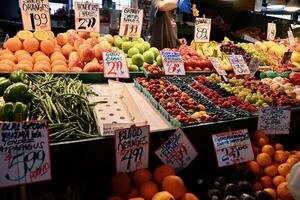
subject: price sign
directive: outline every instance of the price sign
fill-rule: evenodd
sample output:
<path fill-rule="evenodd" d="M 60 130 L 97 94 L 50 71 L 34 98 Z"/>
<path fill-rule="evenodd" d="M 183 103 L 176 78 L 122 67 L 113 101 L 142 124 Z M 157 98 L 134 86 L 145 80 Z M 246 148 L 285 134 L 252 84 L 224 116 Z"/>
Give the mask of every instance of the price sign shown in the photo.
<path fill-rule="evenodd" d="M 218 163 L 218 166 L 221 167 L 232 165 L 245 162 L 254 159 L 254 156 L 250 139 L 247 129 L 241 129 L 243 130 L 239 130 L 221 133 L 213 135 L 212 138 L 214 145 L 215 150 Z"/>
<path fill-rule="evenodd" d="M 249 64 L 249 69 L 252 76 L 254 76 L 258 69 L 260 64 L 260 61 L 256 58 L 252 58 Z"/>
<path fill-rule="evenodd" d="M 22 18 L 23 28 L 25 30 L 33 30 L 38 29 L 51 30 L 50 12 L 49 8 L 49 4 L 48 0 L 37 0 L 33 1 L 29 0 L 20 0 L 20 6 Z"/>
<path fill-rule="evenodd" d="M 115 52 L 105 52 L 103 53 L 104 69 L 104 76 L 107 78 L 129 78 L 128 66 L 127 68 L 127 66 L 125 57 L 123 53 Z"/>
<path fill-rule="evenodd" d="M 290 46 L 294 47 L 292 46 L 295 46 L 296 43 L 295 40 L 292 30 L 290 30 L 286 33 L 288 33 L 288 37 L 290 45 Z"/>
<path fill-rule="evenodd" d="M 214 57 L 209 57 L 209 59 L 217 73 L 221 76 L 226 76 L 227 74 L 223 67 L 221 65 L 221 63 L 220 63 L 218 58 Z"/>
<path fill-rule="evenodd" d="M 51 169 L 49 145 L 48 125 L 47 121 L 24 121 L 22 122 L 0 122 L 0 127 L 0 187 L 10 186 L 24 184 L 51 180 Z"/>
<path fill-rule="evenodd" d="M 143 20 L 143 9 L 129 8 L 126 7 L 122 9 L 121 18 L 120 29 L 119 33 L 121 36 L 136 37 L 140 37 L 141 35 L 142 26 Z"/>
<path fill-rule="evenodd" d="M 191 143 L 182 130 L 183 129 L 177 129 L 176 132 L 171 135 L 164 143 L 160 148 L 155 151 L 155 153 L 161 160 L 164 163 L 171 166 L 178 172 L 187 167 L 194 159 L 198 154 L 197 152 Z"/>
<path fill-rule="evenodd" d="M 77 31 L 88 32 L 100 32 L 100 24 L 99 9 L 99 5 L 98 3 L 80 2 L 75 2 L 75 27 Z"/>
<path fill-rule="evenodd" d="M 148 126 L 136 127 L 125 129 L 120 129 L 115 131 L 115 142 L 116 164 L 117 172 L 132 172 L 144 168 L 148 168 L 149 154 L 149 135 L 150 129 L 149 124 Z"/>
<path fill-rule="evenodd" d="M 162 57 L 165 74 L 166 75 L 185 75 L 185 70 L 183 61 L 179 52 L 169 51 L 161 51 L 161 55 Z"/>
<path fill-rule="evenodd" d="M 271 40 L 273 41 L 275 39 L 276 35 L 276 24 L 274 23 L 268 23 L 267 32 L 267 40 Z"/>
<path fill-rule="evenodd" d="M 194 40 L 197 42 L 209 42 L 210 38 L 211 28 L 211 19 L 207 18 L 196 18 L 195 21 L 194 36 Z"/>
<path fill-rule="evenodd" d="M 258 130 L 263 130 L 268 134 L 289 134 L 290 129 L 291 111 L 290 107 L 268 107 L 266 108 L 260 108 L 259 113 L 258 126 Z"/>
<path fill-rule="evenodd" d="M 238 75 L 245 75 L 250 74 L 250 71 L 242 56 L 243 55 L 227 55 L 228 58 L 233 68 L 235 74 Z"/>
<path fill-rule="evenodd" d="M 281 61 L 281 64 L 287 64 L 290 60 L 292 55 L 292 51 L 290 51 L 290 49 L 286 52 L 285 52 Z"/>

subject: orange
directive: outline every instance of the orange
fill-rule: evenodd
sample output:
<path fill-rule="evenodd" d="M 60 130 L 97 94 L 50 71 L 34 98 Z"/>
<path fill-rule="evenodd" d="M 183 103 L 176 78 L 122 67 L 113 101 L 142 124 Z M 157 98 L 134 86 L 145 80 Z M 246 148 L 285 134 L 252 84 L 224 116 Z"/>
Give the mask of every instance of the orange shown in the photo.
<path fill-rule="evenodd" d="M 22 42 L 17 38 L 9 38 L 5 43 L 6 48 L 13 52 L 17 51 L 18 50 L 22 49 Z"/>
<path fill-rule="evenodd" d="M 68 67 L 67 67 L 63 65 L 57 65 L 52 67 L 52 72 L 68 72 Z"/>
<path fill-rule="evenodd" d="M 0 72 L 12 72 L 14 69 L 14 67 L 10 65 L 5 63 L 1 63 L 0 66 Z"/>
<path fill-rule="evenodd" d="M 52 67 L 58 65 L 62 65 L 67 66 L 66 62 L 62 60 L 56 60 L 52 62 L 51 65 Z"/>
<path fill-rule="evenodd" d="M 272 187 L 272 181 L 271 177 L 267 176 L 261 176 L 263 177 L 259 177 L 261 178 L 259 179 L 262 186 L 262 188 L 268 188 Z"/>
<path fill-rule="evenodd" d="M 141 197 L 145 198 L 146 199 L 151 200 L 154 195 L 159 191 L 159 189 L 155 182 L 149 181 L 145 182 L 143 182 L 140 187 L 140 193 Z"/>
<path fill-rule="evenodd" d="M 49 40 L 43 40 L 42 42 L 41 40 L 40 47 L 41 51 L 45 53 L 45 54 L 49 54 L 53 53 L 55 49 L 55 45 L 53 41 Z"/>
<path fill-rule="evenodd" d="M 284 182 L 280 184 L 279 185 L 277 188 L 277 195 L 283 200 L 293 200 L 293 198 L 291 194 L 288 189 L 288 182 Z"/>
<path fill-rule="evenodd" d="M 129 190 L 130 192 L 131 184 L 131 180 L 129 176 L 125 173 L 115 173 L 111 180 L 111 187 L 113 191 L 116 195 L 118 195 L 122 196 L 128 194 Z"/>
<path fill-rule="evenodd" d="M 36 59 L 37 56 L 42 55 L 46 55 L 41 51 L 37 51 L 33 53 L 32 56 L 33 59 Z"/>
<path fill-rule="evenodd" d="M 288 156 L 287 155 L 285 151 L 281 150 L 276 150 L 273 157 L 274 161 L 278 163 L 284 163 L 286 160 Z"/>
<path fill-rule="evenodd" d="M 265 174 L 271 177 L 273 177 L 277 175 L 278 171 L 276 166 L 274 165 L 270 165 L 264 168 L 264 170 Z"/>
<path fill-rule="evenodd" d="M 51 38 L 55 38 L 55 37 L 54 33 L 50 30 L 48 30 L 46 31 L 49 37 Z"/>
<path fill-rule="evenodd" d="M 153 196 L 152 200 L 175 200 L 174 196 L 170 193 L 166 191 L 162 191 L 157 193 Z"/>
<path fill-rule="evenodd" d="M 195 194 L 190 193 L 186 193 L 182 196 L 181 200 L 200 200 L 196 197 L 198 196 L 193 195 Z"/>
<path fill-rule="evenodd" d="M 46 61 L 50 63 L 50 61 L 49 57 L 48 57 L 45 55 L 39 55 L 35 58 L 35 62 L 40 61 L 41 60 Z"/>
<path fill-rule="evenodd" d="M 295 154 L 300 161 L 300 151 L 297 151 Z"/>
<path fill-rule="evenodd" d="M 266 188 L 263 190 L 267 192 L 272 196 L 273 200 L 274 200 L 278 199 L 276 198 L 277 194 L 276 196 L 276 191 L 272 188 Z"/>
<path fill-rule="evenodd" d="M 266 153 L 270 155 L 271 157 L 273 155 L 275 151 L 273 147 L 274 146 L 269 145 L 265 145 L 263 146 L 261 151 L 264 153 Z"/>
<path fill-rule="evenodd" d="M 107 199 L 108 200 L 125 200 L 123 197 L 119 196 L 112 196 Z"/>
<path fill-rule="evenodd" d="M 13 54 L 17 57 L 21 55 L 25 55 L 23 54 L 28 55 L 30 56 L 30 54 L 26 51 L 22 49 L 20 50 L 18 50 Z"/>
<path fill-rule="evenodd" d="M 284 148 L 282 144 L 278 143 L 277 142 L 274 146 L 276 150 L 283 150 Z"/>
<path fill-rule="evenodd" d="M 17 63 L 20 64 L 26 64 L 32 67 L 33 67 L 33 63 L 31 61 L 27 60 L 23 59 L 25 60 L 21 60 Z"/>
<path fill-rule="evenodd" d="M 55 52 L 51 54 L 50 58 L 51 62 L 55 60 L 64 60 L 65 62 L 66 59 L 62 53 L 60 52 Z"/>
<path fill-rule="evenodd" d="M 134 172 L 133 176 L 133 180 L 135 184 L 139 187 L 142 183 L 149 181 L 153 180 L 152 179 L 152 175 L 150 171 L 146 169 L 139 169 L 141 170 L 136 170 L 138 171 Z"/>
<path fill-rule="evenodd" d="M 162 185 L 162 189 L 163 191 L 167 191 L 171 193 L 174 197 L 175 199 L 179 199 L 180 198 L 184 195 L 185 191 L 185 188 L 183 180 L 179 177 L 175 175 L 169 175 L 163 179 Z"/>
<path fill-rule="evenodd" d="M 252 186 L 253 191 L 257 191 L 262 189 L 262 186 L 260 182 L 257 181 L 253 183 Z"/>
<path fill-rule="evenodd" d="M 134 198 L 139 197 L 139 192 L 137 188 L 133 187 L 133 189 L 132 187 L 127 195 L 127 198 L 126 199 Z"/>
<path fill-rule="evenodd" d="M 280 175 L 285 176 L 289 173 L 290 173 L 292 166 L 291 165 L 287 163 L 284 163 L 278 166 L 278 171 Z"/>
<path fill-rule="evenodd" d="M 261 153 L 259 154 L 258 154 L 256 159 L 257 163 L 261 166 L 267 166 L 271 164 L 272 162 L 272 160 L 269 154 L 265 153 Z"/>
<path fill-rule="evenodd" d="M 21 30 L 19 31 L 18 31 L 16 35 L 20 40 L 24 40 L 30 38 L 34 37 L 33 36 L 33 33 L 30 31 L 25 30 Z"/>
<path fill-rule="evenodd" d="M 34 60 L 32 57 L 32 56 L 25 54 L 21 54 L 23 55 L 19 55 L 17 58 L 18 62 L 22 60 L 27 60 L 31 62 L 35 61 Z"/>
<path fill-rule="evenodd" d="M 23 48 L 30 53 L 32 53 L 38 50 L 39 48 L 39 41 L 35 38 L 28 38 L 24 40 L 23 43 Z"/>
<path fill-rule="evenodd" d="M 286 163 L 290 164 L 292 166 L 295 164 L 299 161 L 297 158 L 293 157 L 290 156 L 286 161 Z"/>
<path fill-rule="evenodd" d="M 1 64 L 6 64 L 12 67 L 14 67 L 15 63 L 12 61 L 8 59 L 3 59 L 5 60 L 1 60 L 0 63 Z"/>
<path fill-rule="evenodd" d="M 0 56 L 0 60 L 4 60 L 7 59 L 13 61 L 15 63 L 17 60 L 17 58 L 12 54 L 5 53 Z"/>
<path fill-rule="evenodd" d="M 40 62 L 38 63 L 36 63 L 33 68 L 33 71 L 38 72 L 50 72 L 52 71 L 50 65 L 45 64 L 47 63 Z"/>
<path fill-rule="evenodd" d="M 176 174 L 174 169 L 171 167 L 167 165 L 163 165 L 158 167 L 157 167 L 154 172 L 153 177 L 154 175 L 154 180 L 160 185 L 161 185 L 164 178 L 169 175 L 174 175 Z"/>
<path fill-rule="evenodd" d="M 285 177 L 280 175 L 276 176 L 273 178 L 273 185 L 276 187 L 281 183 L 286 181 Z"/>
<path fill-rule="evenodd" d="M 31 70 L 32 72 L 32 67 L 29 65 L 25 63 L 19 63 L 14 66 L 14 71 L 17 70 L 21 70 L 30 72 Z"/>
<path fill-rule="evenodd" d="M 36 29 L 34 33 L 33 33 L 35 38 L 39 40 L 40 41 L 47 40 L 49 37 L 48 33 L 45 31 L 41 29 L 37 29 L 37 31 Z"/>
<path fill-rule="evenodd" d="M 0 56 L 3 54 L 7 54 L 5 53 L 9 54 L 13 54 L 10 50 L 6 49 L 0 49 Z"/>
<path fill-rule="evenodd" d="M 264 131 L 262 130 L 257 130 L 253 135 L 254 140 L 258 140 L 260 138 L 268 138 Z"/>
<path fill-rule="evenodd" d="M 260 148 L 261 147 L 268 144 L 269 143 L 269 139 L 267 138 L 262 137 L 257 140 L 257 144 Z"/>
<path fill-rule="evenodd" d="M 137 197 L 128 199 L 129 200 L 145 200 L 145 199 L 140 197 Z"/>
<path fill-rule="evenodd" d="M 260 168 L 259 164 L 255 161 L 249 161 L 247 164 L 247 166 L 250 170 L 251 171 L 255 174 L 259 174 L 260 170 Z"/>

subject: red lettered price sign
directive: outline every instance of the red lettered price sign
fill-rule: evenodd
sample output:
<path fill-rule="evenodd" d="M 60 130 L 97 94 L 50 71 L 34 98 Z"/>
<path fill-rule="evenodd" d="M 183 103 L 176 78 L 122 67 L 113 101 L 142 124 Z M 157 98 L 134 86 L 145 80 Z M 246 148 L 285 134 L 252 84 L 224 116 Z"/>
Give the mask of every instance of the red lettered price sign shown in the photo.
<path fill-rule="evenodd" d="M 289 134 L 290 129 L 291 113 L 291 108 L 289 107 L 267 107 L 265 108 L 261 108 L 259 109 L 258 130 L 263 130 L 268 134 Z"/>
<path fill-rule="evenodd" d="M 254 159 L 254 156 L 251 144 L 250 137 L 249 137 L 247 129 L 241 129 L 243 130 L 239 130 L 221 133 L 213 135 L 212 138 L 214 145 L 215 150 L 218 163 L 218 166 L 221 167 L 232 165 L 245 162 Z"/>
<path fill-rule="evenodd" d="M 223 67 L 221 65 L 221 63 L 220 63 L 218 58 L 214 57 L 209 57 L 209 59 L 217 73 L 221 76 L 226 76 L 227 74 Z"/>
<path fill-rule="evenodd" d="M 268 23 L 267 30 L 267 40 L 269 40 L 273 41 L 275 39 L 276 35 L 276 24 L 274 23 Z"/>
<path fill-rule="evenodd" d="M 245 62 L 242 56 L 243 55 L 227 55 L 228 58 L 233 68 L 235 74 L 238 75 L 246 75 L 250 74 L 250 72 L 249 68 Z"/>
<path fill-rule="evenodd" d="M 197 42 L 209 42 L 210 38 L 211 28 L 211 19 L 207 18 L 196 18 L 195 21 L 194 36 L 194 40 Z"/>
<path fill-rule="evenodd" d="M 179 52 L 169 51 L 161 51 L 161 55 L 162 57 L 165 74 L 166 75 L 183 75 L 187 74 L 185 72 L 184 64 L 181 56 Z"/>
<path fill-rule="evenodd" d="M 142 26 L 143 20 L 143 9 L 129 8 L 126 7 L 122 9 L 121 17 L 120 30 L 119 32 L 120 36 L 136 37 L 140 37 L 141 35 Z"/>
<path fill-rule="evenodd" d="M 98 3 L 80 2 L 75 2 L 75 27 L 77 31 L 90 32 L 100 32 L 100 24 L 99 9 L 99 5 Z"/>
<path fill-rule="evenodd" d="M 123 53 L 115 52 L 105 52 L 103 53 L 104 69 L 104 76 L 107 78 L 129 78 L 129 74 L 127 65 L 125 57 Z"/>
<path fill-rule="evenodd" d="M 49 4 L 48 0 L 33 0 L 35 1 L 29 0 L 20 0 L 20 6 L 22 18 L 23 28 L 25 30 L 33 30 L 38 29 L 51 30 L 50 12 L 49 8 Z"/>
<path fill-rule="evenodd" d="M 178 172 L 187 167 L 194 159 L 198 154 L 197 152 L 191 143 L 182 130 L 183 129 L 177 129 L 175 133 L 170 136 L 160 148 L 155 151 L 155 154 L 159 157 L 161 161 L 167 165 L 171 166 Z"/>
<path fill-rule="evenodd" d="M 115 131 L 115 143 L 116 165 L 116 172 L 132 172 L 144 168 L 148 168 L 149 154 L 149 136 L 150 128 L 147 124 L 147 126 L 138 127 L 134 127 L 126 129 L 120 129 Z"/>
<path fill-rule="evenodd" d="M 0 127 L 0 187 L 10 186 L 24 184 L 51 180 L 51 169 L 49 145 L 48 125 L 47 121 L 23 121 L 21 122 L 0 122 Z"/>

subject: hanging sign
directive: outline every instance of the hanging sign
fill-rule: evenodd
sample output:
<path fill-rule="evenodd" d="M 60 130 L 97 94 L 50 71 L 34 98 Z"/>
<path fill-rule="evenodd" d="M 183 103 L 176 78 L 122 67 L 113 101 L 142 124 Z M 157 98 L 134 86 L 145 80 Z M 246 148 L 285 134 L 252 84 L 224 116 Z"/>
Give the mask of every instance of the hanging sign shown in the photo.
<path fill-rule="evenodd" d="M 129 78 L 129 73 L 125 57 L 123 53 L 115 52 L 104 52 L 103 55 L 104 73 L 104 77 L 109 78 Z"/>
<path fill-rule="evenodd" d="M 232 165 L 245 162 L 254 159 L 254 156 L 250 139 L 247 129 L 243 129 L 241 130 L 232 131 L 216 134 L 215 133 L 212 137 L 213 142 L 218 163 L 218 166 L 221 167 Z"/>
<path fill-rule="evenodd" d="M 185 72 L 184 64 L 181 56 L 179 52 L 171 51 L 161 51 L 161 55 L 162 57 L 165 74 L 166 75 L 183 75 L 187 74 Z"/>
<path fill-rule="evenodd" d="M 267 40 L 273 41 L 274 39 L 275 41 L 276 33 L 276 24 L 274 23 L 268 23 L 267 32 Z"/>
<path fill-rule="evenodd" d="M 210 38 L 211 28 L 211 19 L 209 18 L 197 18 L 195 19 L 194 36 L 194 41 L 199 42 L 209 42 Z"/>
<path fill-rule="evenodd" d="M 241 55 L 227 55 L 228 58 L 231 64 L 235 74 L 238 75 L 245 75 L 250 74 L 250 71 L 247 65 L 244 60 L 243 56 Z"/>
<path fill-rule="evenodd" d="M 131 172 L 135 171 L 139 169 L 148 168 L 149 154 L 149 135 L 150 129 L 149 125 L 145 126 L 137 127 L 133 127 L 126 129 L 120 129 L 115 131 L 115 143 L 116 165 L 116 172 Z"/>
<path fill-rule="evenodd" d="M 75 16 L 75 27 L 76 31 L 87 32 L 100 32 L 100 28 L 99 5 L 98 3 L 80 2 L 75 2 L 75 12 L 74 10 Z"/>
<path fill-rule="evenodd" d="M 288 33 L 287 31 L 288 35 L 288 39 L 291 47 L 295 46 L 296 42 L 295 43 L 295 38 L 291 29 L 289 29 Z"/>
<path fill-rule="evenodd" d="M 141 35 L 143 19 L 143 9 L 130 8 L 126 7 L 122 9 L 121 18 L 120 28 L 119 35 L 121 36 L 136 37 L 140 37 Z"/>
<path fill-rule="evenodd" d="M 291 113 L 291 108 L 289 107 L 267 107 L 265 108 L 261 108 L 259 109 L 258 130 L 263 130 L 268 134 L 289 134 L 290 129 Z"/>
<path fill-rule="evenodd" d="M 0 187 L 4 187 L 23 184 L 45 181 L 51 180 L 51 168 L 49 144 L 49 140 L 48 125 L 47 121 L 24 121 L 20 122 L 0 122 Z"/>
<path fill-rule="evenodd" d="M 179 172 L 188 166 L 194 159 L 198 154 L 197 152 L 191 143 L 182 130 L 182 129 L 178 128 L 176 132 L 169 137 L 160 148 L 155 151 L 155 154 L 159 157 L 162 162 L 173 167 L 177 172 Z"/>
<path fill-rule="evenodd" d="M 34 30 L 38 29 L 51 30 L 51 26 L 50 13 L 49 4 L 48 0 L 37 0 L 33 1 L 27 0 L 20 0 L 20 6 L 22 18 L 23 28 L 25 30 Z"/>
<path fill-rule="evenodd" d="M 218 58 L 214 57 L 210 57 L 207 59 L 209 59 L 217 73 L 221 76 L 226 76 L 227 74 L 223 67 L 222 67 L 220 62 Z"/>

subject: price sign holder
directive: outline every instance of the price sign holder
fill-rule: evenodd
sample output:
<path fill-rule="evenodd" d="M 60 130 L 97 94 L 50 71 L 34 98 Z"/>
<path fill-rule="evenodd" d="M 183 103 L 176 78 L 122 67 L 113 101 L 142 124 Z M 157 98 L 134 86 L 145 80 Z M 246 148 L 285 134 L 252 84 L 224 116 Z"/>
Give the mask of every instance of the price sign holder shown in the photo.
<path fill-rule="evenodd" d="M 173 167 L 177 172 L 179 172 L 188 166 L 195 158 L 198 154 L 192 144 L 182 130 L 180 128 L 168 138 L 161 147 L 156 150 L 155 153 L 162 162 Z"/>
<path fill-rule="evenodd" d="M 162 57 L 164 69 L 165 75 L 184 75 L 186 74 L 183 61 L 181 56 L 179 52 L 169 51 L 161 51 L 160 53 Z"/>
<path fill-rule="evenodd" d="M 210 41 L 211 25 L 211 19 L 209 18 L 205 18 L 205 16 L 202 18 L 195 18 L 194 36 L 194 40 L 197 42 L 208 42 Z"/>
<path fill-rule="evenodd" d="M 221 65 L 220 60 L 219 62 L 218 58 L 214 57 L 210 57 L 207 59 L 209 59 L 217 73 L 221 76 L 226 76 L 227 74 L 223 67 Z"/>
<path fill-rule="evenodd" d="M 267 32 L 267 40 L 270 40 L 271 41 L 275 40 L 276 34 L 276 24 L 272 22 L 270 23 L 268 23 Z"/>
<path fill-rule="evenodd" d="M 232 165 L 249 161 L 254 159 L 254 156 L 250 139 L 247 129 L 240 129 L 242 130 L 230 131 L 216 134 L 212 135 L 212 138 L 214 146 L 218 164 L 219 167 L 223 167 Z"/>
<path fill-rule="evenodd" d="M 289 27 L 289 31 L 286 33 L 288 33 L 288 37 L 289 43 L 292 48 L 294 48 L 295 44 L 296 44 L 295 39 L 295 38 L 291 29 Z"/>
<path fill-rule="evenodd" d="M 249 68 L 245 62 L 242 55 L 227 55 L 228 58 L 233 68 L 235 74 L 238 75 L 246 75 L 250 74 L 250 72 Z"/>
<path fill-rule="evenodd" d="M 141 127 L 134 126 L 130 127 L 132 128 L 115 130 L 115 147 L 116 169 L 117 172 L 131 172 L 135 171 L 139 169 L 148 168 L 149 156 L 149 149 L 150 139 L 149 135 L 150 131 L 150 126 L 149 125 L 145 126 L 139 126 Z"/>
<path fill-rule="evenodd" d="M 26 0 L 20 0 L 20 6 L 22 18 L 23 28 L 25 30 L 34 30 L 38 29 L 51 30 L 51 22 L 50 15 L 49 2 L 48 0 L 44 0 L 40 2 L 29 2 Z"/>
<path fill-rule="evenodd" d="M 290 49 L 286 52 L 285 52 L 281 61 L 281 64 L 287 64 L 290 60 L 292 55 L 292 51 Z"/>
<path fill-rule="evenodd" d="M 257 129 L 259 130 L 263 130 L 268 134 L 274 135 L 285 134 L 289 134 L 290 129 L 291 113 L 291 108 L 287 106 L 283 107 L 272 107 L 260 108 L 259 111 L 258 125 Z"/>
<path fill-rule="evenodd" d="M 103 56 L 104 72 L 104 77 L 109 78 L 116 78 L 117 80 L 120 78 L 129 78 L 129 72 L 125 57 L 123 53 L 115 52 L 103 52 Z"/>
<path fill-rule="evenodd" d="M 143 14 L 143 9 L 131 8 L 125 7 L 122 9 L 120 26 L 119 35 L 121 36 L 136 37 L 140 37 L 141 35 L 143 19 L 144 12 Z"/>
<path fill-rule="evenodd" d="M 80 2 L 75 2 L 75 8 L 74 12 L 75 16 L 75 27 L 76 31 L 89 32 L 100 32 L 100 24 L 99 9 L 99 5 L 98 3 Z"/>

